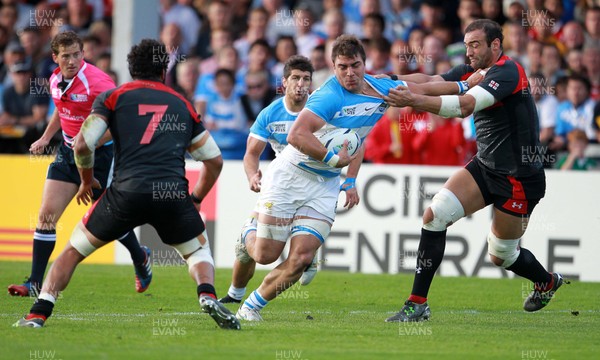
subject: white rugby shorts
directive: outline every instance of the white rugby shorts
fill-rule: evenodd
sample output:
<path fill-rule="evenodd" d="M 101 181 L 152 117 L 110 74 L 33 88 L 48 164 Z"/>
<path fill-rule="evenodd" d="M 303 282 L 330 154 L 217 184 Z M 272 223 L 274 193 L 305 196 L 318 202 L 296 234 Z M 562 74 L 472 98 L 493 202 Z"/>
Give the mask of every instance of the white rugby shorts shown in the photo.
<path fill-rule="evenodd" d="M 331 178 L 325 178 L 308 172 L 280 158 L 276 158 L 269 166 L 262 180 L 261 192 L 255 209 L 260 213 L 279 218 L 291 219 L 301 207 L 310 207 L 325 217 L 332 223 L 335 217 L 336 209 L 339 193 L 340 180 L 339 176 Z"/>

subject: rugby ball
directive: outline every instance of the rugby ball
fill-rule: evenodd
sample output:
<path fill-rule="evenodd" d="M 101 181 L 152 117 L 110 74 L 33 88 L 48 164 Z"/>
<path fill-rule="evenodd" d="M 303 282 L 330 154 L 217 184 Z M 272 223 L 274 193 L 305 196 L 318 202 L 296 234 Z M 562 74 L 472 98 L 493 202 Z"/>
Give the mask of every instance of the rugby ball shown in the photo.
<path fill-rule="evenodd" d="M 359 148 L 361 144 L 361 139 L 359 135 L 355 131 L 351 129 L 341 128 L 337 128 L 327 131 L 318 137 L 321 142 L 328 150 L 333 151 L 336 155 L 342 148 L 345 140 L 349 141 L 348 142 L 348 153 L 350 156 L 354 155 Z"/>

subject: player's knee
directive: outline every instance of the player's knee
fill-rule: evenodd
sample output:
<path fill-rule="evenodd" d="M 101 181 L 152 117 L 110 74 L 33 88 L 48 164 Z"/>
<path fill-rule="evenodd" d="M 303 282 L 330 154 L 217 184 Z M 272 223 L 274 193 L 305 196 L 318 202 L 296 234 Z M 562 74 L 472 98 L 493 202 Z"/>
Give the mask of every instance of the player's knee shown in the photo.
<path fill-rule="evenodd" d="M 91 255 L 96 249 L 96 248 L 90 241 L 87 236 L 80 227 L 78 224 L 74 229 L 71 236 L 70 241 L 71 246 L 80 254 L 84 257 Z"/>
<path fill-rule="evenodd" d="M 458 198 L 449 190 L 445 188 L 443 188 L 433 197 L 431 205 L 428 209 L 430 213 L 426 211 L 423 217 L 424 224 L 423 228 L 430 231 L 444 231 L 450 225 L 464 216 L 464 209 Z"/>
<path fill-rule="evenodd" d="M 488 243 L 488 251 L 491 260 L 494 265 L 506 268 L 510 267 L 517 259 L 520 253 L 519 244 L 520 239 L 508 240 L 500 239 L 490 232 L 487 239 Z"/>
<path fill-rule="evenodd" d="M 311 251 L 307 251 L 303 252 L 290 254 L 287 260 L 289 264 L 289 268 L 294 274 L 301 273 L 311 264 L 315 254 Z"/>
<path fill-rule="evenodd" d="M 43 206 L 40 210 L 38 216 L 38 225 L 37 223 L 38 228 L 45 230 L 54 230 L 56 226 L 57 220 L 58 222 L 58 217 L 55 212 L 48 208 Z"/>
<path fill-rule="evenodd" d="M 331 230 L 331 226 L 328 222 L 316 219 L 310 218 L 300 218 L 294 220 L 292 224 L 291 233 L 291 237 L 302 236 L 312 236 L 318 239 L 322 244 L 328 236 Z"/>
<path fill-rule="evenodd" d="M 211 251 L 206 231 L 205 230 L 202 234 L 206 242 L 202 245 L 197 237 L 195 237 L 185 242 L 178 244 L 172 245 L 183 259 L 187 262 L 188 266 L 190 269 L 199 263 L 208 263 L 214 267 L 214 262 Z"/>
<path fill-rule="evenodd" d="M 276 253 L 267 249 L 259 247 L 255 247 L 255 252 L 253 258 L 256 263 L 263 265 L 267 265 L 272 263 L 278 259 L 279 255 L 279 254 Z"/>

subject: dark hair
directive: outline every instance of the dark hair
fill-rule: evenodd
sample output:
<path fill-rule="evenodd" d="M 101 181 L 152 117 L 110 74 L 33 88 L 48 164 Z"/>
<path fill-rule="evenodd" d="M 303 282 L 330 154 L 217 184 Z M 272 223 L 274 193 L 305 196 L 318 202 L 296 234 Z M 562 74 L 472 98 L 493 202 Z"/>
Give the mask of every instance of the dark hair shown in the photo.
<path fill-rule="evenodd" d="M 502 29 L 499 24 L 494 21 L 487 19 L 479 19 L 472 22 L 467 26 L 465 30 L 465 34 L 477 30 L 483 30 L 486 36 L 486 41 L 489 47 L 495 39 L 500 39 L 500 48 L 502 49 L 503 38 Z"/>
<path fill-rule="evenodd" d="M 385 38 L 379 38 L 377 39 L 373 39 L 369 41 L 369 48 L 372 49 L 377 50 L 383 53 L 390 53 L 391 51 L 391 43 Z"/>
<path fill-rule="evenodd" d="M 66 31 L 56 35 L 52 40 L 50 45 L 52 50 L 53 54 L 58 55 L 60 51 L 60 47 L 68 47 L 78 43 L 80 50 L 83 50 L 83 42 L 79 36 L 75 32 L 71 31 Z"/>
<path fill-rule="evenodd" d="M 253 48 L 257 46 L 261 46 L 267 49 L 268 52 L 271 53 L 271 47 L 268 42 L 264 39 L 260 38 L 262 39 L 258 39 L 251 43 L 250 48 L 249 46 L 248 52 L 250 52 Z"/>
<path fill-rule="evenodd" d="M 224 76 L 228 77 L 233 84 L 235 84 L 235 76 L 234 72 L 228 69 L 223 68 L 219 68 L 215 73 L 215 80 L 220 76 L 224 75 Z"/>
<path fill-rule="evenodd" d="M 160 79 L 164 71 L 167 69 L 169 58 L 167 51 L 164 45 L 153 39 L 144 39 L 138 44 L 133 46 L 127 56 L 127 60 L 129 64 L 129 71 L 132 78 L 137 79 Z"/>
<path fill-rule="evenodd" d="M 101 41 L 100 38 L 95 35 L 90 34 L 85 36 L 82 38 L 83 43 L 90 42 L 92 42 L 96 44 L 97 45 L 101 45 Z"/>
<path fill-rule="evenodd" d="M 301 55 L 294 55 L 289 58 L 285 63 L 283 71 L 283 77 L 287 79 L 291 74 L 292 70 L 297 70 L 310 72 L 311 78 L 314 71 L 313 66 L 309 59 Z"/>
<path fill-rule="evenodd" d="M 578 81 L 584 84 L 585 87 L 589 95 L 591 91 L 591 84 L 588 78 L 583 76 L 575 73 L 568 76 L 568 81 Z"/>
<path fill-rule="evenodd" d="M 376 21 L 379 25 L 383 33 L 385 30 L 386 24 L 384 16 L 379 13 L 378 13 L 372 12 L 374 13 L 370 13 L 365 16 L 364 17 L 362 23 L 364 24 L 367 19 L 372 19 Z"/>
<path fill-rule="evenodd" d="M 361 42 L 358 38 L 353 35 L 343 34 L 338 37 L 335 41 L 332 48 L 331 60 L 335 65 L 335 61 L 338 56 L 353 57 L 359 54 L 364 63 L 366 60 L 366 54 L 363 46 Z"/>

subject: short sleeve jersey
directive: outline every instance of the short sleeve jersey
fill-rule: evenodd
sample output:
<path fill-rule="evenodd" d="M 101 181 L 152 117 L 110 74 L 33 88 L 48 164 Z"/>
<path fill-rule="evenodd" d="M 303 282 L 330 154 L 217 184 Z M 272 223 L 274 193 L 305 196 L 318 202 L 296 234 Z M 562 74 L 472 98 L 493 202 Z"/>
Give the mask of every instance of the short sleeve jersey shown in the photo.
<path fill-rule="evenodd" d="M 200 134 L 205 130 L 192 106 L 187 100 L 170 88 L 159 82 L 146 80 L 137 80 L 103 93 L 96 98 L 92 112 L 106 117 L 114 140 L 115 156 L 114 178 L 111 185 L 119 190 L 140 193 L 151 193 L 159 187 L 169 186 L 169 190 L 187 190 L 188 183 L 185 177 L 185 153 L 193 138 Z"/>
<path fill-rule="evenodd" d="M 326 81 L 323 85 L 312 93 L 303 111 L 310 111 L 325 121 L 325 125 L 314 134 L 318 137 L 324 133 L 336 128 L 342 128 L 351 129 L 357 132 L 363 141 L 383 115 L 388 107 L 382 98 L 349 92 L 339 83 L 334 75 Z M 288 146 L 282 151 L 281 156 L 293 164 L 314 174 L 328 178 L 338 176 L 342 169 L 332 167 L 318 159 L 314 159 L 296 149 L 292 146 Z M 405 81 L 395 81 L 388 78 L 384 79 L 378 79 L 366 74 L 365 81 L 369 84 L 381 95 L 388 95 L 390 89 L 400 85 L 406 85 Z"/>
<path fill-rule="evenodd" d="M 274 101 L 260 112 L 256 120 L 250 129 L 250 136 L 264 142 L 268 142 L 277 155 L 284 149 L 287 144 L 287 136 L 292 125 L 299 113 L 290 111 L 285 104 L 283 97 Z"/>
<path fill-rule="evenodd" d="M 528 80 L 522 66 L 503 54 L 488 71 L 479 86 L 494 96 L 496 103 L 489 107 L 474 113 L 474 118 L 478 151 L 476 155 L 486 167 L 500 174 L 514 176 L 530 176 L 543 171 L 541 156 L 531 156 L 542 151 L 539 141 L 539 124 L 538 115 L 534 100 L 531 95 Z M 473 68 L 468 65 L 459 65 L 441 76 L 447 81 L 465 80 L 473 72 Z"/>
<path fill-rule="evenodd" d="M 66 145 L 72 148 L 74 137 L 78 134 L 82 124 L 90 113 L 94 101 L 99 94 L 107 90 L 115 88 L 115 84 L 108 75 L 96 67 L 88 63 L 84 62 L 76 76 L 72 80 L 63 91 L 57 85 L 64 80 L 59 68 L 55 69 L 50 78 L 50 83 L 51 95 L 59 115 L 64 141 Z"/>

